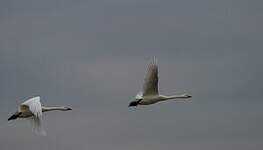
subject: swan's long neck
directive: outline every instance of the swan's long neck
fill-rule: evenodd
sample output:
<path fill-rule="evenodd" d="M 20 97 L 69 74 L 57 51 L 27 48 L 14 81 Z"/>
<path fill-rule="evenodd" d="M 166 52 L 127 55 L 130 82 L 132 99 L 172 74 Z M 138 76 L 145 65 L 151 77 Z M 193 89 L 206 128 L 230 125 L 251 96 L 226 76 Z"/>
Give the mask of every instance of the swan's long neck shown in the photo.
<path fill-rule="evenodd" d="M 63 107 L 42 107 L 42 112 L 51 111 L 58 110 L 63 111 L 68 110 L 64 108 L 66 107 L 61 106 Z"/>
<path fill-rule="evenodd" d="M 172 99 L 185 98 L 191 98 L 187 95 L 183 94 L 182 95 L 178 95 L 168 96 L 163 96 L 162 94 L 161 99 L 163 101 Z"/>

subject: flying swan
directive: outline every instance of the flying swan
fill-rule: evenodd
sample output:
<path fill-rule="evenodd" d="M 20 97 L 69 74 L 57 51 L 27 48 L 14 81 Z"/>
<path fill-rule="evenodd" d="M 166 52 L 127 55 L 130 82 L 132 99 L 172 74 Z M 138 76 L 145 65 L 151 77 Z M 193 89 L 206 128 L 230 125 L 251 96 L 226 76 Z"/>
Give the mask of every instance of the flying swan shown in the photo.
<path fill-rule="evenodd" d="M 33 131 L 38 134 L 41 135 L 46 135 L 46 133 L 42 126 L 41 122 L 42 118 L 42 112 L 58 110 L 63 111 L 67 111 L 72 110 L 71 108 L 66 106 L 58 107 L 47 107 L 41 106 L 40 99 L 39 95 L 38 97 L 34 97 L 26 101 L 20 105 L 19 104 L 18 110 L 12 116 L 8 118 L 8 122 L 10 120 L 14 120 L 18 118 L 30 118 L 31 122 L 33 126 Z"/>
<path fill-rule="evenodd" d="M 144 83 L 142 91 L 137 94 L 134 101 L 130 102 L 129 107 L 133 106 L 142 105 L 147 105 L 154 104 L 161 101 L 164 101 L 172 99 L 183 98 L 183 99 L 188 98 L 189 98 L 193 97 L 188 94 L 185 94 L 170 96 L 159 95 L 158 90 L 158 68 L 157 63 L 155 58 L 154 58 L 148 67 L 147 73 L 144 80 Z"/>

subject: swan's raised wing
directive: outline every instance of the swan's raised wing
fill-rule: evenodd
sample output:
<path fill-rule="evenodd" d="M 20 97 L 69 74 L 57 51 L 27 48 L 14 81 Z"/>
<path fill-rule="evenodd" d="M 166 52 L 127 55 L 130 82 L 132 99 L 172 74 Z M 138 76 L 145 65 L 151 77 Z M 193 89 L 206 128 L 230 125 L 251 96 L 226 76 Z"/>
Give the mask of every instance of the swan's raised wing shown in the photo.
<path fill-rule="evenodd" d="M 138 99 L 142 99 L 142 92 L 139 92 L 136 96 L 135 98 Z"/>
<path fill-rule="evenodd" d="M 152 95 L 158 95 L 158 68 L 157 63 L 155 57 L 153 60 L 148 67 L 148 68 L 144 81 L 143 90 L 142 94 L 143 96 Z"/>
<path fill-rule="evenodd" d="M 42 114 L 42 109 L 40 101 L 40 97 L 36 97 L 32 98 L 26 101 L 20 105 L 20 109 L 23 109 L 21 110 L 28 108 L 29 110 L 30 111 L 31 111 L 34 116 L 38 118 L 41 118 Z"/>
<path fill-rule="evenodd" d="M 32 130 L 37 134 L 45 136 L 46 134 L 45 130 L 43 128 L 41 121 L 42 113 L 42 109 L 40 101 L 40 97 L 35 97 L 26 101 L 19 106 L 20 111 L 25 112 L 30 112 L 34 115 L 30 118 L 32 126 Z"/>

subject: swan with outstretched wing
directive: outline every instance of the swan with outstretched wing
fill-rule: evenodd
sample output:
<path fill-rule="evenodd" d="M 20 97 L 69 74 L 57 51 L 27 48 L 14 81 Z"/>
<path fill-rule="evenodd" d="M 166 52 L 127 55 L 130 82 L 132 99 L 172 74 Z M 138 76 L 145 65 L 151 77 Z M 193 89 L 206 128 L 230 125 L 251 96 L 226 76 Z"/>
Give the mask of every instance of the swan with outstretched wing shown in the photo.
<path fill-rule="evenodd" d="M 8 122 L 10 120 L 14 120 L 18 118 L 29 118 L 31 121 L 33 128 L 32 128 L 34 132 L 40 135 L 46 135 L 46 133 L 42 125 L 42 112 L 57 110 L 65 111 L 72 110 L 71 108 L 66 106 L 58 107 L 45 107 L 41 105 L 40 98 L 41 97 L 37 96 L 30 99 L 19 105 L 18 110 L 12 116 L 8 118 Z"/>
<path fill-rule="evenodd" d="M 159 95 L 158 88 L 158 68 L 156 59 L 154 58 L 148 67 L 147 72 L 145 77 L 142 91 L 137 94 L 135 98 L 136 99 L 131 102 L 130 102 L 129 106 L 148 105 L 156 103 L 162 101 L 164 101 L 172 99 L 177 99 L 179 98 L 184 99 L 193 97 L 188 94 L 182 94 L 178 95 L 170 96 Z"/>

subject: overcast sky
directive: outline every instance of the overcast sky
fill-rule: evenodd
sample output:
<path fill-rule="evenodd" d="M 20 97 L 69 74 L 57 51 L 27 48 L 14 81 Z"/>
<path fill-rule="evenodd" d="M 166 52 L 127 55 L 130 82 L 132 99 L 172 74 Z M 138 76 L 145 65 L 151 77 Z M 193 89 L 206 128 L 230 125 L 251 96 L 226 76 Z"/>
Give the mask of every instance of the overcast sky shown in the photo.
<path fill-rule="evenodd" d="M 47 150 L 101 150 L 105 149 L 110 150 L 212 150 L 258 150 L 263 148 L 263 109 L 262 94 L 263 59 L 263 2 L 259 0 L 126 0 L 73 0 L 1 0 L 0 5 L 0 138 L 0 150 L 27 150 L 32 149 Z M 189 101 L 181 102 L 169 101 L 149 106 L 143 106 L 135 108 L 128 108 L 128 104 L 141 89 L 147 66 L 153 56 L 157 56 L 159 68 L 159 91 L 166 96 L 179 93 L 189 93 L 194 97 Z M 39 95 L 44 106 L 72 106 L 73 112 L 49 112 L 44 114 L 44 125 L 48 135 L 44 137 L 40 137 L 31 132 L 31 128 L 28 120 L 23 119 L 7 122 L 7 118 L 17 109 L 18 105 L 29 98 Z"/>

